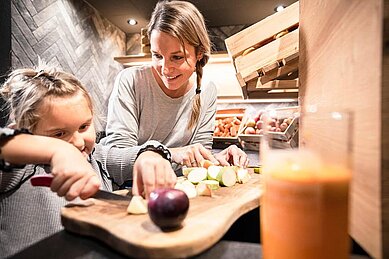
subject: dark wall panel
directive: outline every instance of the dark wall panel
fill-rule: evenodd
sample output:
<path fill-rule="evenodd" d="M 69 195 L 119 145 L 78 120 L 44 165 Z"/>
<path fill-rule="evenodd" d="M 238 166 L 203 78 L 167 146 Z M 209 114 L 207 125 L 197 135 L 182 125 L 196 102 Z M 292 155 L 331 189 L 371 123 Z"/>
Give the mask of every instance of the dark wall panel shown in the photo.
<path fill-rule="evenodd" d="M 96 112 L 99 118 L 96 124 L 97 130 L 103 130 L 105 126 L 105 117 L 108 99 L 112 88 L 115 76 L 124 67 L 112 59 L 116 56 L 121 56 L 125 54 L 126 37 L 124 33 L 99 14 L 93 7 L 81 0 L 11 0 L 10 6 L 12 18 L 10 22 L 11 26 L 11 38 L 12 68 L 36 66 L 40 59 L 49 64 L 57 66 L 77 76 L 88 89 L 94 99 Z"/>
<path fill-rule="evenodd" d="M 11 64 L 11 55 L 10 57 L 11 47 L 11 0 L 2 0 L 0 3 L 0 11 L 1 9 L 0 18 L 0 33 L 1 37 L 0 44 L 0 84 L 2 84 L 9 69 Z M 5 108 L 3 99 L 0 97 L 0 109 L 1 107 L 0 116 L 0 126 L 5 126 L 7 119 L 7 113 Z"/>

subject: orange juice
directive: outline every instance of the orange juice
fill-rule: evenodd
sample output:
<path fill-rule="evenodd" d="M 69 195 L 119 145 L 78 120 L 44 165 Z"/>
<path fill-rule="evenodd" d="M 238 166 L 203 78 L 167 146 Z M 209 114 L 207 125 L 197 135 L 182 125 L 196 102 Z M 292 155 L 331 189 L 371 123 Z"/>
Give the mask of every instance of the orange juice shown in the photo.
<path fill-rule="evenodd" d="M 314 155 L 299 151 L 277 151 L 267 157 L 268 161 L 264 163 L 263 170 L 265 181 L 265 191 L 261 206 L 261 231 L 264 259 L 274 258 L 279 259 L 285 258 L 290 259 L 326 259 L 349 258 L 348 215 L 348 193 L 350 174 L 346 167 L 327 165 L 318 160 Z"/>

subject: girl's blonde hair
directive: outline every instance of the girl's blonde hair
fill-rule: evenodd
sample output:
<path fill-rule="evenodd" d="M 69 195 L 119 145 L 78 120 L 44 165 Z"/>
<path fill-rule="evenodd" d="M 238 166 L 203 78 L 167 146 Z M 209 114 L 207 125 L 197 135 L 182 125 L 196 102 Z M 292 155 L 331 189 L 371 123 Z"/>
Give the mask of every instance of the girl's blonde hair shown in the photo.
<path fill-rule="evenodd" d="M 76 77 L 71 74 L 62 71 L 57 68 L 44 65 L 35 69 L 29 68 L 17 69 L 10 73 L 7 79 L 0 89 L 0 94 L 6 101 L 9 111 L 9 122 L 17 128 L 25 128 L 34 133 L 35 128 L 41 117 L 38 111 L 39 107 L 47 98 L 58 97 L 70 97 L 80 93 L 85 97 L 92 112 L 93 112 L 93 106 L 91 98 L 86 89 Z"/>
<path fill-rule="evenodd" d="M 158 2 L 152 14 L 148 27 L 148 36 L 150 39 L 151 32 L 155 30 L 166 33 L 178 39 L 185 51 L 184 42 L 186 42 L 195 47 L 196 56 L 201 55 L 201 59 L 197 61 L 195 71 L 197 76 L 196 83 L 197 81 L 196 95 L 193 103 L 192 114 L 188 126 L 189 129 L 193 128 L 197 123 L 199 119 L 201 104 L 200 102 L 201 82 L 203 74 L 203 68 L 209 60 L 211 48 L 211 44 L 204 20 L 203 16 L 195 6 L 189 2 L 183 1 L 163 1 Z"/>

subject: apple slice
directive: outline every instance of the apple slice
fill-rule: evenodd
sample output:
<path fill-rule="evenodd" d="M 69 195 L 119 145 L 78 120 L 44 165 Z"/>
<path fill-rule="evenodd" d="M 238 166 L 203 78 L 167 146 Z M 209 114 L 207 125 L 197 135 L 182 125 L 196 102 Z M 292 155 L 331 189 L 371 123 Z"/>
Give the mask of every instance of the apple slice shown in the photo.
<path fill-rule="evenodd" d="M 202 181 L 198 184 L 203 183 L 207 185 L 208 185 L 211 190 L 216 190 L 220 188 L 220 185 L 218 181 L 216 180 L 204 180 Z"/>
<path fill-rule="evenodd" d="M 190 182 L 194 184 L 198 184 L 201 181 L 207 179 L 207 169 L 199 167 L 200 168 L 196 168 L 190 171 L 187 177 Z"/>
<path fill-rule="evenodd" d="M 239 168 L 236 173 L 237 177 L 237 182 L 243 184 L 247 182 L 251 179 L 251 177 L 247 169 L 241 168 Z"/>
<path fill-rule="evenodd" d="M 214 165 L 211 161 L 204 159 L 206 160 L 201 161 L 201 167 L 208 169 L 210 166 Z"/>
<path fill-rule="evenodd" d="M 216 166 L 212 165 L 214 166 L 209 166 L 208 169 L 208 180 L 213 180 L 220 181 L 220 176 L 221 178 L 220 172 L 223 167 L 221 166 Z"/>
<path fill-rule="evenodd" d="M 233 167 L 231 166 L 226 166 L 221 169 L 219 174 L 221 174 L 220 181 L 219 181 L 222 186 L 230 187 L 234 185 L 236 183 L 237 179 L 236 173 Z"/>
<path fill-rule="evenodd" d="M 179 176 L 178 178 L 177 176 L 177 181 L 175 182 L 180 183 L 181 183 L 186 180 L 187 180 L 187 178 L 183 176 Z"/>
<path fill-rule="evenodd" d="M 193 170 L 197 168 L 198 167 L 184 167 L 183 166 L 182 171 L 183 176 L 187 177 L 189 173 Z"/>
<path fill-rule="evenodd" d="M 127 212 L 131 214 L 145 214 L 148 212 L 147 207 L 147 203 L 145 199 L 144 200 L 142 196 L 133 196 L 127 209 Z"/>
<path fill-rule="evenodd" d="M 193 198 L 197 196 L 197 193 L 195 185 L 188 180 L 185 180 L 181 182 L 177 182 L 174 188 L 177 189 L 184 191 L 188 197 L 189 198 Z"/>
<path fill-rule="evenodd" d="M 212 197 L 212 191 L 210 187 L 206 184 L 203 182 L 199 182 L 196 186 L 197 195 L 200 196 L 207 196 Z"/>

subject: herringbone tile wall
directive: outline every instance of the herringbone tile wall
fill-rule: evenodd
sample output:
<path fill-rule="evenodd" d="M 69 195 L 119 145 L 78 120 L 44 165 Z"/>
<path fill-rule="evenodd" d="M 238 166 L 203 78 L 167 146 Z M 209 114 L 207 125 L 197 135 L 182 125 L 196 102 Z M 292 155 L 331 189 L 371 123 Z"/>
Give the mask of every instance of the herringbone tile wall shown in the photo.
<path fill-rule="evenodd" d="M 105 126 L 105 117 L 109 95 L 112 89 L 115 76 L 124 67 L 112 58 L 125 55 L 126 34 L 105 19 L 98 12 L 82 0 L 12 0 L 11 5 L 12 22 L 11 26 L 12 34 L 12 68 L 24 67 L 37 65 L 39 58 L 51 65 L 59 66 L 63 69 L 76 75 L 88 89 L 94 99 L 96 114 L 100 116 L 96 123 L 97 130 L 103 130 Z"/>

